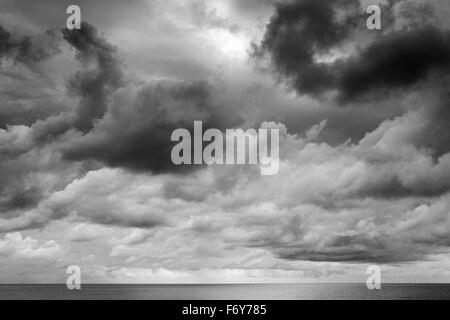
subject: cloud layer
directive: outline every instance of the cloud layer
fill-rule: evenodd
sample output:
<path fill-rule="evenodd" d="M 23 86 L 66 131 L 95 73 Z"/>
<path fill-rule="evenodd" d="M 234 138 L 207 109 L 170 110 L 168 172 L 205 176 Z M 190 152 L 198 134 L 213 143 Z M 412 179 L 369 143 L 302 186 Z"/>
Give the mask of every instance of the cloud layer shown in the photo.
<path fill-rule="evenodd" d="M 35 33 L 7 22 L 0 30 L 0 218 L 1 281 L 46 281 L 74 262 L 81 264 L 89 281 L 194 281 L 198 282 L 231 281 L 358 281 L 365 277 L 365 264 L 379 263 L 386 267 L 387 279 L 450 279 L 448 271 L 450 236 L 450 148 L 448 98 L 450 44 L 449 27 L 437 16 L 449 8 L 435 1 L 423 6 L 416 1 L 383 2 L 383 30 L 370 32 L 365 27 L 364 2 L 347 0 L 252 1 L 247 4 L 198 1 L 190 2 L 132 2 L 136 24 L 120 18 L 114 26 L 101 17 L 92 24 L 84 22 L 81 30 L 61 30 L 56 21 L 41 22 L 42 11 L 23 13 L 11 4 L 11 13 L 45 30 Z M 191 130 L 194 120 L 202 120 L 205 128 L 280 128 L 280 170 L 277 176 L 261 177 L 256 165 L 177 167 L 170 162 L 171 132 L 179 127 Z M 123 16 L 124 5 L 113 1 L 108 16 Z M 99 7 L 86 3 L 88 15 L 99 17 Z M 266 66 L 265 73 L 253 65 Z M 45 31 L 47 23 L 56 31 Z M 34 277 L 33 270 L 43 271 Z"/>

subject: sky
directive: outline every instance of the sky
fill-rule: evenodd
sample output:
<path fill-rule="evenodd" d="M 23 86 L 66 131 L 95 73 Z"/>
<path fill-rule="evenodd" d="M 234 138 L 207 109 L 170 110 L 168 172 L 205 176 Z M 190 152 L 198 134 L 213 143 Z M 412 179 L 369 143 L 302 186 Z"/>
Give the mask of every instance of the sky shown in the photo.
<path fill-rule="evenodd" d="M 83 22 L 80 30 L 66 30 L 66 7 L 74 2 L 62 0 L 0 0 L 0 283 L 46 283 L 65 282 L 67 266 L 79 265 L 85 283 L 283 283 L 366 282 L 368 265 L 379 265 L 383 282 L 450 282 L 450 57 L 450 6 L 447 0 L 418 1 L 318 0 L 117 0 L 77 1 Z M 209 128 L 272 128 L 280 130 L 280 170 L 276 176 L 260 176 L 258 167 L 245 165 L 176 166 L 170 161 L 171 133 L 178 128 L 191 128 L 197 119 Z M 368 30 L 366 7 L 378 3 L 382 11 L 382 30 Z"/>

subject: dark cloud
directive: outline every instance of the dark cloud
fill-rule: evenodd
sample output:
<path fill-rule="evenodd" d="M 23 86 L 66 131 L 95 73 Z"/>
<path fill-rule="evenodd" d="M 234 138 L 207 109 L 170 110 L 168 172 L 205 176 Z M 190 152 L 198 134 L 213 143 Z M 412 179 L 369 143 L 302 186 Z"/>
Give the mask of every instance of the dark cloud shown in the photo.
<path fill-rule="evenodd" d="M 80 101 L 73 112 L 50 117 L 44 121 L 39 121 L 33 125 L 33 137 L 37 142 L 51 141 L 70 130 L 77 133 L 62 148 L 63 158 L 71 161 L 96 160 L 113 167 L 124 167 L 136 170 L 147 170 L 155 172 L 178 171 L 192 168 L 173 165 L 170 156 L 173 145 L 170 139 L 172 131 L 180 127 L 192 130 L 194 120 L 202 120 L 205 129 L 212 127 L 222 129 L 233 127 L 242 122 L 240 105 L 228 97 L 214 84 L 204 81 L 159 81 L 139 87 L 131 85 L 125 88 L 119 56 L 116 48 L 100 35 L 93 26 L 83 22 L 80 30 L 63 30 L 64 39 L 77 51 L 77 58 L 85 69 L 76 73 L 69 81 L 69 92 Z"/>
<path fill-rule="evenodd" d="M 15 76 L 10 72 L 2 70 L 11 83 L 20 82 L 29 90 L 24 93 L 6 88 L 2 94 L 2 107 L 0 117 L 5 121 L 0 148 L 0 172 L 2 178 L 0 182 L 0 213 L 2 217 L 9 219 L 13 229 L 19 229 L 25 227 L 37 227 L 39 223 L 31 223 L 24 220 L 16 225 L 13 218 L 37 207 L 45 196 L 47 191 L 53 187 L 60 188 L 72 180 L 59 177 L 61 185 L 42 185 L 39 178 L 47 172 L 59 170 L 61 164 L 51 148 L 44 144 L 35 142 L 53 142 L 54 137 L 71 129 L 82 131 L 91 129 L 96 119 L 102 117 L 106 109 L 106 99 L 112 88 L 117 88 L 121 80 L 116 49 L 99 36 L 94 27 L 84 23 L 80 31 L 63 30 L 62 34 L 50 31 L 42 35 L 19 37 L 1 28 L 0 33 L 1 41 L 0 58 L 7 58 L 29 66 L 31 71 L 36 63 L 42 61 L 59 52 L 58 44 L 63 37 L 77 52 L 77 58 L 86 69 L 75 74 L 68 82 L 69 91 L 79 103 L 74 110 L 67 112 L 67 107 L 61 108 L 52 95 L 46 91 L 45 84 L 36 86 L 28 76 Z M 46 157 L 42 158 L 43 153 L 47 153 Z"/>
<path fill-rule="evenodd" d="M 44 34 L 31 37 L 32 36 L 27 36 L 19 38 L 15 37 L 0 24 L 0 59 L 5 58 L 12 58 L 17 62 L 21 62 L 27 64 L 32 64 L 40 61 L 44 61 L 53 56 L 59 53 L 59 38 L 57 32 L 54 30 L 47 30 Z"/>
<path fill-rule="evenodd" d="M 355 57 L 344 62 L 336 84 L 343 100 L 350 100 L 372 90 L 383 88 L 389 89 L 409 86 L 425 78 L 433 71 L 448 72 L 450 65 L 450 33 L 441 31 L 431 26 L 423 29 L 404 32 L 400 31 L 389 34 L 370 44 Z M 337 68 L 341 67 L 338 62 Z"/>
<path fill-rule="evenodd" d="M 83 66 L 85 70 L 76 72 L 71 78 L 68 83 L 68 91 L 74 98 L 78 100 L 78 104 L 75 109 L 68 113 L 57 116 L 51 117 L 44 121 L 40 121 L 35 124 L 33 128 L 33 135 L 37 141 L 49 141 L 71 129 L 75 129 L 83 133 L 87 132 L 93 128 L 95 121 L 103 117 L 107 109 L 107 104 L 108 96 L 115 90 L 122 86 L 123 82 L 123 77 L 120 65 L 120 59 L 116 48 L 98 33 L 96 28 L 85 22 L 83 22 L 80 30 L 75 29 L 73 30 L 63 29 L 62 32 L 64 38 L 70 46 L 76 50 L 76 57 Z"/>
<path fill-rule="evenodd" d="M 11 52 L 14 46 L 14 45 L 11 38 L 11 34 L 0 25 L 0 57 L 8 56 Z"/>
<path fill-rule="evenodd" d="M 8 125 L 25 125 L 30 126 L 38 120 L 43 120 L 52 115 L 60 113 L 64 108 L 56 98 L 58 91 L 52 78 L 47 71 L 47 67 L 50 63 L 42 64 L 60 52 L 60 45 L 62 38 L 59 32 L 52 30 L 32 35 L 22 36 L 10 32 L 0 25 L 0 88 L 0 128 L 6 129 Z M 6 59 L 15 64 L 5 65 Z"/>
<path fill-rule="evenodd" d="M 426 115 L 429 120 L 429 124 L 423 131 L 423 135 L 419 142 L 420 143 L 433 151 L 433 155 L 436 162 L 440 160 L 438 158 L 450 151 L 450 110 L 449 106 L 450 102 L 450 91 L 449 87 L 450 83 L 450 75 L 445 78 L 438 78 L 429 85 L 437 89 L 435 101 L 433 102 Z"/>
<path fill-rule="evenodd" d="M 450 33 L 420 22 L 418 17 L 431 15 L 429 6 L 424 9 L 420 7 L 405 6 L 402 18 L 414 20 L 409 26 L 393 32 L 387 28 L 372 38 L 368 35 L 369 43 L 359 48 L 355 48 L 349 57 L 338 58 L 331 62 L 320 62 L 316 59 L 321 55 L 331 53 L 333 49 L 339 49 L 352 42 L 358 41 L 357 33 L 364 33 L 366 15 L 358 6 L 360 1 L 321 1 L 299 0 L 277 5 L 275 14 L 269 23 L 262 43 L 255 48 L 254 56 L 261 57 L 268 53 L 273 66 L 278 74 L 289 82 L 299 93 L 317 96 L 330 91 L 337 91 L 340 102 L 348 102 L 362 97 L 371 92 L 408 87 L 424 79 L 434 71 L 447 72 L 450 64 Z M 341 11 L 346 10 L 342 18 Z"/>
<path fill-rule="evenodd" d="M 379 231 L 375 236 L 361 233 L 353 230 L 328 235 L 322 239 L 320 245 L 316 245 L 309 243 L 288 244 L 280 245 L 272 244 L 274 252 L 282 259 L 295 260 L 364 263 L 396 263 L 416 261 L 423 259 L 440 245 L 444 246 L 448 246 L 448 236 L 441 234 L 424 235 L 413 230 L 409 230 L 412 234 L 407 236 L 404 234 L 400 235 L 396 234 L 389 235 L 390 230 L 383 232 Z M 428 227 L 426 222 L 422 221 L 424 229 Z M 395 243 L 395 238 L 399 243 Z"/>
<path fill-rule="evenodd" d="M 62 150 L 65 159 L 72 160 L 95 159 L 114 167 L 125 167 L 137 170 L 150 170 L 154 172 L 162 172 L 181 169 L 187 169 L 173 165 L 170 157 L 173 144 L 170 138 L 173 131 L 178 128 L 185 128 L 191 131 L 195 120 L 202 120 L 204 129 L 211 128 L 224 129 L 238 124 L 241 120 L 234 106 L 229 106 L 219 99 L 219 89 L 205 81 L 184 82 L 162 81 L 146 86 L 130 94 L 125 90 L 117 95 L 117 99 L 104 119 L 98 123 L 93 131 L 83 137 L 72 142 Z"/>
<path fill-rule="evenodd" d="M 254 51 L 255 57 L 261 57 L 268 54 L 278 74 L 287 78 L 300 93 L 319 94 L 333 85 L 333 79 L 330 75 L 332 71 L 329 65 L 315 62 L 315 55 L 325 52 L 346 40 L 352 31 L 363 18 L 359 9 L 359 1 L 349 0 L 330 1 L 320 0 L 299 0 L 276 4 L 276 13 L 271 19 L 262 42 Z M 345 13 L 341 18 L 336 17 L 338 12 Z"/>
<path fill-rule="evenodd" d="M 8 192 L 4 192 L 7 190 L 2 190 L 7 188 L 1 188 L 1 193 L 0 194 L 2 198 L 0 198 L 0 211 L 7 212 L 20 209 L 24 209 L 32 207 L 36 205 L 42 198 L 42 193 L 40 189 L 36 187 L 29 189 L 22 189 L 24 186 L 20 186 L 17 191 L 16 189 L 13 194 L 8 194 Z"/>
<path fill-rule="evenodd" d="M 44 120 L 53 115 L 60 113 L 62 108 L 60 105 L 56 104 L 52 101 L 48 101 L 45 99 L 41 99 L 37 101 L 39 103 L 33 103 L 29 101 L 25 103 L 18 101 L 20 99 L 12 99 L 9 101 L 2 101 L 0 111 L 0 128 L 4 129 L 9 125 L 23 125 L 30 126 L 39 120 Z M 0 92 L 0 97 L 4 97 L 4 94 Z"/>
<path fill-rule="evenodd" d="M 86 132 L 92 129 L 94 121 L 102 117 L 107 109 L 107 103 L 106 98 L 110 90 L 116 89 L 122 85 L 122 74 L 119 63 L 118 50 L 102 37 L 98 35 L 97 30 L 92 26 L 87 23 L 83 23 L 80 30 L 73 30 L 63 29 L 63 35 L 65 40 L 77 50 L 77 59 L 86 64 L 93 62 L 95 66 L 94 68 L 86 71 L 77 72 L 70 82 L 70 90 L 81 98 L 76 112 L 75 127 L 82 132 Z"/>
<path fill-rule="evenodd" d="M 277 253 L 279 258 L 289 260 L 303 260 L 321 262 L 342 262 L 365 263 L 397 263 L 402 262 L 415 261 L 424 258 L 425 252 L 421 254 L 414 252 L 410 252 L 402 250 L 397 251 L 386 248 L 385 250 L 376 248 L 359 246 L 356 240 L 357 239 L 345 238 L 337 240 L 347 240 L 347 245 L 338 246 L 331 248 L 318 249 L 316 250 L 309 248 L 284 248 L 275 250 Z"/>
<path fill-rule="evenodd" d="M 337 94 L 337 104 L 368 106 L 372 109 L 375 100 L 378 108 L 388 108 L 393 111 L 392 102 L 397 100 L 398 93 L 422 93 L 421 103 L 428 109 L 423 115 L 425 125 L 420 130 L 421 134 L 409 142 L 420 148 L 429 148 L 437 164 L 440 157 L 450 151 L 450 115 L 448 111 L 448 80 L 450 68 L 450 32 L 433 24 L 434 7 L 403 1 L 396 3 L 396 10 L 383 9 L 383 21 L 386 21 L 386 12 L 398 12 L 390 17 L 387 13 L 387 25 L 381 31 L 367 32 L 365 28 L 365 13 L 358 5 L 359 1 L 320 1 L 298 0 L 276 4 L 276 12 L 267 27 L 263 41 L 255 48 L 254 55 L 258 58 L 268 56 L 276 74 L 286 81 L 300 94 L 306 94 L 316 97 L 321 97 L 326 93 L 333 92 Z M 447 186 L 430 190 L 406 190 L 395 179 L 382 186 L 376 185 L 372 191 L 360 190 L 362 196 L 367 192 L 378 196 L 437 195 L 447 192 Z M 319 62 L 317 58 L 347 47 L 353 48 L 348 55 L 341 56 L 330 62 Z M 387 5 L 390 9 L 394 5 L 390 1 Z M 364 41 L 360 36 L 365 34 Z M 346 8 L 345 15 L 341 12 Z"/>
<path fill-rule="evenodd" d="M 25 210 L 35 207 L 43 198 L 43 193 L 41 187 L 32 180 L 29 175 L 32 170 L 31 166 L 23 161 L 18 160 L 16 161 L 0 161 L 0 172 L 2 179 L 0 182 L 0 218 L 12 218 Z"/>

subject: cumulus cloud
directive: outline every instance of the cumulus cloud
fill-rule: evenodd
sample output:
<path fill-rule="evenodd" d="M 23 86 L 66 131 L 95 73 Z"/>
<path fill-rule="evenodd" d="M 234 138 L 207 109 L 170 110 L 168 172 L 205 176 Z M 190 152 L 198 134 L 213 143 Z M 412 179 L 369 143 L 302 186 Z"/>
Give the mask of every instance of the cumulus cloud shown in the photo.
<path fill-rule="evenodd" d="M 30 259 L 41 258 L 46 258 L 44 259 L 52 258 L 63 253 L 63 249 L 58 243 L 53 240 L 48 241 L 41 243 L 37 240 L 30 237 L 26 237 L 24 238 L 20 232 L 6 234 L 3 239 L 0 239 L 0 255 L 5 256 L 12 256 L 16 258 Z"/>
<path fill-rule="evenodd" d="M 164 208 L 170 209 L 171 203 L 164 204 L 160 199 L 149 197 L 149 194 L 143 195 L 127 193 L 126 184 L 127 175 L 118 175 L 119 173 L 112 170 L 105 169 L 103 170 L 89 172 L 83 179 L 74 181 L 70 184 L 66 186 L 64 190 L 55 193 L 50 197 L 45 205 L 52 210 L 53 215 L 60 217 L 73 213 L 97 223 L 141 227 L 147 228 L 165 224 L 167 219 L 164 214 Z M 111 193 L 109 199 L 104 198 L 102 201 L 98 201 L 107 193 Z M 161 203 L 162 207 L 156 205 Z"/>

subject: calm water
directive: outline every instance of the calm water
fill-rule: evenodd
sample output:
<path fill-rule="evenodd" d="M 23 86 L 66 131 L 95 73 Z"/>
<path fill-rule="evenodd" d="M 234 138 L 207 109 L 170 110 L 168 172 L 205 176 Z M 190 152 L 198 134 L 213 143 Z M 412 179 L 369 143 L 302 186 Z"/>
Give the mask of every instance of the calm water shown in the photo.
<path fill-rule="evenodd" d="M 266 300 L 283 299 L 287 300 L 332 299 L 450 299 L 450 284 L 384 284 L 380 290 L 368 290 L 364 284 L 242 284 L 237 285 L 84 285 L 81 290 L 68 290 L 65 285 L 0 285 L 0 300 L 11 299 L 97 299 L 126 299 L 149 300 L 181 300 L 185 299 L 200 300 Z"/>

